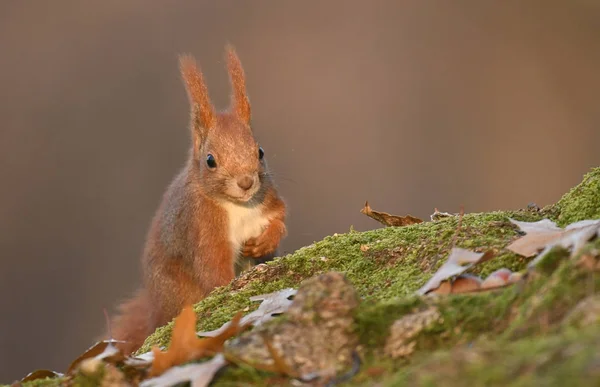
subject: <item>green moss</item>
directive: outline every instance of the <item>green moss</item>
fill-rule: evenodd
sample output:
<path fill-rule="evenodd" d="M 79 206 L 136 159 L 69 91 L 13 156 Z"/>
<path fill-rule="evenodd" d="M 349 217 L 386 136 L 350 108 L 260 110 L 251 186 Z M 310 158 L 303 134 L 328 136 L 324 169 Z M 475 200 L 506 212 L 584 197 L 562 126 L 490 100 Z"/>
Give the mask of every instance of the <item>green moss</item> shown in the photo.
<path fill-rule="evenodd" d="M 195 310 L 198 314 L 198 330 L 214 330 L 231 319 L 240 309 L 249 312 L 259 305 L 251 302 L 248 297 L 280 290 L 287 287 L 298 287 L 303 280 L 318 274 L 333 270 L 345 273 L 356 288 L 363 300 L 372 302 L 410 295 L 423 285 L 443 262 L 455 240 L 456 246 L 477 250 L 495 249 L 500 252 L 498 257 L 476 268 L 474 272 L 484 276 L 501 267 L 519 270 L 528 262 L 512 253 L 502 250 L 506 244 L 517 236 L 516 229 L 507 219 L 511 218 L 527 221 L 540 220 L 540 214 L 527 211 L 497 212 L 465 215 L 460 229 L 457 234 L 458 218 L 451 218 L 436 222 L 428 222 L 405 227 L 388 227 L 365 232 L 354 232 L 326 237 L 321 241 L 268 263 L 265 270 L 256 275 L 252 273 L 237 279 L 231 285 L 214 290 L 210 296 L 196 305 Z M 164 346 L 168 344 L 172 327 L 172 323 L 158 329 L 137 353 L 149 351 L 152 345 Z"/>
<path fill-rule="evenodd" d="M 600 218 L 600 167 L 592 169 L 589 173 L 585 175 L 583 181 L 563 196 L 555 206 L 551 206 L 548 211 L 556 220 L 559 225 L 563 227 L 571 223 L 587 219 L 596 219 Z"/>
<path fill-rule="evenodd" d="M 68 379 L 65 378 L 45 378 L 41 379 L 37 379 L 32 381 L 26 382 L 21 385 L 24 387 L 36 387 L 40 386 L 49 387 L 61 386 L 63 382 L 64 382 Z"/>
<path fill-rule="evenodd" d="M 442 385 L 451 387 L 469 385 L 502 386 L 588 386 L 597 385 L 600 378 L 600 351 L 600 326 L 595 325 L 581 331 L 569 330 L 558 335 L 533 337 L 509 343 L 489 341 L 469 347 L 465 346 L 449 351 L 434 352 L 424 363 L 401 371 L 386 380 L 383 386 L 433 386 Z"/>
<path fill-rule="evenodd" d="M 563 196 L 559 202 L 542 210 L 503 211 L 464 215 L 460 226 L 456 217 L 399 228 L 391 227 L 331 236 L 244 274 L 227 286 L 217 289 L 194 307 L 198 317 L 198 330 L 212 330 L 230 320 L 237 311 L 248 313 L 259 305 L 250 301 L 249 297 L 300 285 L 305 279 L 332 270 L 344 272 L 354 285 L 362 301 L 356 312 L 356 328 L 360 341 L 360 352 L 364 361 L 360 373 L 345 385 L 373 385 L 377 380 L 384 385 L 405 386 L 458 385 L 508 385 L 512 386 L 584 384 L 592 380 L 600 380 L 599 355 L 592 350 L 600 345 L 600 326 L 580 328 L 564 323 L 565 317 L 582 300 L 600 289 L 600 275 L 576 266 L 577 258 L 568 259 L 566 250 L 555 249 L 519 283 L 509 287 L 485 292 L 437 297 L 418 297 L 414 294 L 444 262 L 453 246 L 479 251 L 494 250 L 496 258 L 473 268 L 472 272 L 483 277 L 500 268 L 524 272 L 528 261 L 504 248 L 519 236 L 517 228 L 508 220 L 535 221 L 548 217 L 563 226 L 575 221 L 600 217 L 600 168 L 596 168 L 584 177 L 582 183 Z M 434 307 L 441 317 L 425 327 L 414 337 L 415 347 L 409 358 L 392 359 L 383 352 L 392 325 L 397 319 Z M 228 366 L 215 383 L 216 386 L 289 384 L 287 379 L 246 366 Z M 168 346 L 172 327 L 172 322 L 151 335 L 138 353 L 147 352 L 152 345 Z M 587 245 L 581 254 L 599 255 L 600 243 L 598 239 Z"/>

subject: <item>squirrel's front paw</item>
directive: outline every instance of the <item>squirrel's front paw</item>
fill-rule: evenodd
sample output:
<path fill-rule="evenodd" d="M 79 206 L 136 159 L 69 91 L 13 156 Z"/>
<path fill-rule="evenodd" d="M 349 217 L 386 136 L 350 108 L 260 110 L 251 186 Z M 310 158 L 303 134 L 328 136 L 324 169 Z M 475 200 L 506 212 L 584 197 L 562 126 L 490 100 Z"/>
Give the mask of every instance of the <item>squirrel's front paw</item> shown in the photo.
<path fill-rule="evenodd" d="M 277 249 L 279 242 L 279 237 L 272 232 L 267 230 L 257 238 L 250 238 L 245 244 L 243 250 L 243 255 L 247 257 L 260 258 L 272 253 Z"/>

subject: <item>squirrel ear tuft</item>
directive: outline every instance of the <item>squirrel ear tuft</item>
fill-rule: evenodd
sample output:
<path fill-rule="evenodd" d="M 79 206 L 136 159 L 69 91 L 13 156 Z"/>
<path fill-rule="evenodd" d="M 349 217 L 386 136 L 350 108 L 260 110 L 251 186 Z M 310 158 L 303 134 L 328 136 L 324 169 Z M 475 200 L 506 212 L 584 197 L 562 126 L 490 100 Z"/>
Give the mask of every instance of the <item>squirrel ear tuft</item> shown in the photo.
<path fill-rule="evenodd" d="M 209 97 L 207 88 L 204 82 L 202 74 L 198 68 L 194 57 L 189 54 L 184 54 L 179 56 L 179 64 L 181 75 L 185 85 L 189 100 L 191 112 L 191 121 L 192 129 L 200 134 L 201 139 L 205 138 L 207 130 L 213 126 L 215 122 L 215 111 Z"/>
<path fill-rule="evenodd" d="M 233 111 L 241 120 L 247 124 L 249 124 L 251 116 L 251 110 L 249 100 L 246 91 L 244 70 L 233 46 L 228 44 L 226 48 L 227 54 L 227 61 L 229 74 L 232 88 L 231 105 Z"/>

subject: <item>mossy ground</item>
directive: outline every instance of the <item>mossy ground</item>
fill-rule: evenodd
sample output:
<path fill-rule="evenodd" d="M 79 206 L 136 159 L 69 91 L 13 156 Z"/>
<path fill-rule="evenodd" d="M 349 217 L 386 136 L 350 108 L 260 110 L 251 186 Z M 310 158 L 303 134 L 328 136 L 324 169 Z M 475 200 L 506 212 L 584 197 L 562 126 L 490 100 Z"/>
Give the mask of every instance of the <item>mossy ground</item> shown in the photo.
<path fill-rule="evenodd" d="M 259 305 L 249 301 L 249 297 L 291 287 L 297 288 L 304 279 L 328 271 L 342 271 L 353 284 L 363 300 L 356 314 L 356 329 L 361 339 L 362 370 L 347 384 L 352 385 L 370 385 L 377 379 L 385 385 L 453 385 L 560 385 L 567 379 L 572 383 L 592 377 L 600 380 L 600 358 L 587 347 L 588 343 L 598 348 L 600 331 L 598 326 L 578 330 L 560 322 L 579 301 L 600 289 L 600 276 L 592 271 L 579 269 L 564 250 L 554 250 L 545 262 L 554 262 L 516 285 L 493 291 L 441 297 L 415 297 L 414 292 L 423 285 L 444 261 L 453 245 L 476 251 L 495 250 L 497 257 L 474 268 L 473 272 L 483 277 L 502 266 L 517 272 L 524 269 L 529 261 L 505 249 L 510 242 L 519 237 L 517 229 L 509 220 L 536 221 L 548 217 L 562 226 L 579 220 L 600 218 L 600 168 L 595 168 L 556 204 L 540 210 L 528 209 L 464 215 L 459 229 L 457 217 L 399 228 L 393 227 L 331 236 L 291 254 L 267 263 L 261 270 L 253 270 L 214 292 L 195 306 L 199 330 L 212 330 L 227 322 L 240 310 L 248 313 Z M 391 360 L 383 354 L 382 348 L 389 333 L 389 328 L 396 319 L 432 305 L 444 317 L 418 334 L 414 353 L 407 359 Z M 228 367 L 214 385 L 234 385 L 242 380 L 249 385 L 286 384 L 286 379 L 245 367 Z M 168 345 L 172 323 L 152 334 L 138 353 L 146 352 L 154 345 Z M 600 242 L 596 241 L 586 247 L 595 254 L 600 250 Z M 568 379 L 575 372 L 580 378 Z"/>

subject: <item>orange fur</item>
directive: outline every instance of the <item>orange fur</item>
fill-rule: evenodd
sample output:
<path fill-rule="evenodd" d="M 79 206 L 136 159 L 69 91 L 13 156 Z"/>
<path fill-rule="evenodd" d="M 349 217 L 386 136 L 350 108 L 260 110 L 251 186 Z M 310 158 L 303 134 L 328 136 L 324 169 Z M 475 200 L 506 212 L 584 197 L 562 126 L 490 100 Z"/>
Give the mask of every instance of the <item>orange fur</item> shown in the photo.
<path fill-rule="evenodd" d="M 273 254 L 286 233 L 285 222 L 286 207 L 270 178 L 265 160 L 260 160 L 258 147 L 250 126 L 250 105 L 246 95 L 243 68 L 232 47 L 228 47 L 228 62 L 233 91 L 229 111 L 216 113 L 210 100 L 201 74 L 191 56 L 180 57 L 180 68 L 189 98 L 191 111 L 192 147 L 187 164 L 169 186 L 151 223 L 142 257 L 143 287 L 134 297 L 120 306 L 120 313 L 111 324 L 114 339 L 128 341 L 120 347 L 128 353 L 137 350 L 149 334 L 175 317 L 185 305 L 197 303 L 216 287 L 226 285 L 234 278 L 234 265 L 237 258 L 242 255 L 259 258 Z M 216 167 L 209 167 L 207 160 L 210 156 L 216 161 Z"/>
<path fill-rule="evenodd" d="M 233 47 L 231 46 L 227 46 L 227 57 L 228 69 L 233 92 L 232 97 L 232 106 L 237 115 L 246 123 L 249 123 L 251 118 L 251 113 L 250 104 L 246 93 L 245 76 L 241 63 Z"/>

